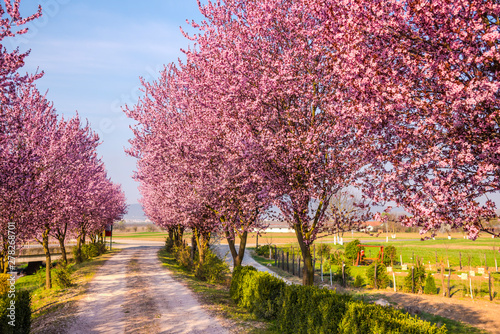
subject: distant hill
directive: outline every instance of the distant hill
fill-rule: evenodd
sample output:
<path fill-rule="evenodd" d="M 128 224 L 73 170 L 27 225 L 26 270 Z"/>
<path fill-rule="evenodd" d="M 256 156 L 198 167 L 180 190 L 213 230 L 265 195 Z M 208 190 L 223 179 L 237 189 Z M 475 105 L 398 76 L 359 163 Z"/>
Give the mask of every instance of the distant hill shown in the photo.
<path fill-rule="evenodd" d="M 137 203 L 135 204 L 129 204 L 127 208 L 128 213 L 124 216 L 124 220 L 129 221 L 129 220 L 138 221 L 143 221 L 147 219 L 146 215 L 145 215 L 141 205 Z"/>

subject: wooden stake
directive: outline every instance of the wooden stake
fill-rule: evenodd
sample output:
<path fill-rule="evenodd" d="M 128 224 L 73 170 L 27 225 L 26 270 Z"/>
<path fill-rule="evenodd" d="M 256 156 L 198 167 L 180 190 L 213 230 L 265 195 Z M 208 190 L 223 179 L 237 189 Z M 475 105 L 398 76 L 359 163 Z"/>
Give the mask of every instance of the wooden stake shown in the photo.
<path fill-rule="evenodd" d="M 493 299 L 492 292 L 492 285 L 491 274 L 489 270 L 488 272 L 488 281 L 489 293 L 490 301 L 494 300 Z"/>

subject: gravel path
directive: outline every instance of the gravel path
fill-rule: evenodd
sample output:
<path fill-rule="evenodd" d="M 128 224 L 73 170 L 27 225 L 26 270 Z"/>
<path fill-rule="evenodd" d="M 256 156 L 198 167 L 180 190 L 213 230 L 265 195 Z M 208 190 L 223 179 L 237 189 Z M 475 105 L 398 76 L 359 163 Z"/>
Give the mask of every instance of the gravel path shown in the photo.
<path fill-rule="evenodd" d="M 80 301 L 78 306 L 79 311 L 68 333 L 74 334 L 115 333 L 146 333 L 150 334 L 163 333 L 192 333 L 223 334 L 227 331 L 222 328 L 216 319 L 208 315 L 202 308 L 189 289 L 172 278 L 167 269 L 163 268 L 157 256 L 160 246 L 140 246 L 126 248 L 108 260 L 99 270 L 93 280 L 85 298 Z"/>
<path fill-rule="evenodd" d="M 259 271 L 267 272 L 274 276 L 283 280 L 288 284 L 292 284 L 291 281 L 279 275 L 266 266 L 262 265 L 253 259 L 248 249 L 245 249 L 245 253 L 243 258 L 242 265 L 246 266 L 250 265 L 254 267 Z M 221 258 L 225 258 L 226 264 L 227 262 L 232 272 L 233 268 L 233 262 L 228 245 L 215 245 L 211 247 L 215 253 Z M 239 245 L 235 247 L 239 250 Z"/>

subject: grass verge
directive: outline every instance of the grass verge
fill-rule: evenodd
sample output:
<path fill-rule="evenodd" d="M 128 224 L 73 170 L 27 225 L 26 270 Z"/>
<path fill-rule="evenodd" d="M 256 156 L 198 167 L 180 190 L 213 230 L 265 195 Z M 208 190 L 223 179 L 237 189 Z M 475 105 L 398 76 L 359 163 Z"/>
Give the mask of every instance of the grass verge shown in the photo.
<path fill-rule="evenodd" d="M 229 326 L 232 332 L 239 333 L 266 334 L 271 334 L 280 333 L 276 330 L 275 323 L 259 319 L 243 308 L 238 306 L 231 298 L 229 292 L 229 281 L 225 284 L 212 284 L 200 280 L 185 268 L 178 264 L 173 254 L 169 253 L 163 249 L 159 251 L 158 256 L 164 267 L 168 268 L 174 278 L 183 282 L 191 290 L 196 294 L 201 303 L 209 309 L 209 311 L 224 319 L 227 328 Z"/>

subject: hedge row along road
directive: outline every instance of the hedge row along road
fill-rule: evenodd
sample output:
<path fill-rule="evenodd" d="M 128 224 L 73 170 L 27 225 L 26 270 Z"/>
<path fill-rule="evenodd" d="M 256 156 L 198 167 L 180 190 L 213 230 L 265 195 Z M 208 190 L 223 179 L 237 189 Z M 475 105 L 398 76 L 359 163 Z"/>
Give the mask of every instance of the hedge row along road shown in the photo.
<path fill-rule="evenodd" d="M 154 334 L 159 333 L 227 333 L 217 320 L 206 313 L 188 288 L 173 279 L 167 270 L 163 268 L 157 257 L 157 252 L 164 243 L 147 241 L 124 241 L 128 243 L 114 246 L 124 248 L 121 252 L 109 259 L 97 272 L 84 299 L 79 302 L 78 313 L 72 320 L 67 333 L 80 334 L 107 333 L 105 334 L 140 333 Z"/>

